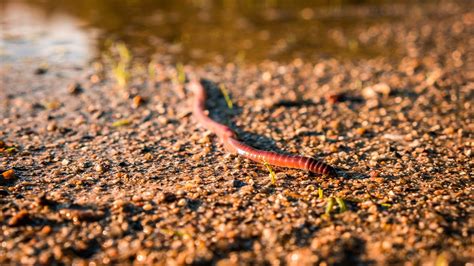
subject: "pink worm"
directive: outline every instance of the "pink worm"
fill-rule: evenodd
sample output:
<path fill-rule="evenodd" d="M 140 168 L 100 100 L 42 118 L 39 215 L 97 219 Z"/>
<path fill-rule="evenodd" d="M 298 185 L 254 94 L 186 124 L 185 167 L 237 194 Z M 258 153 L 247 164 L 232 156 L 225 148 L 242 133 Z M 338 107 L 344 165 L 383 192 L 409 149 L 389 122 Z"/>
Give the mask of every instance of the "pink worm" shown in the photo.
<path fill-rule="evenodd" d="M 335 169 L 326 163 L 313 159 L 315 158 L 301 156 L 285 155 L 274 152 L 260 150 L 256 149 L 237 140 L 237 136 L 230 128 L 211 119 L 205 114 L 205 108 L 206 92 L 200 82 L 195 81 L 191 81 L 189 88 L 193 91 L 195 96 L 193 110 L 194 115 L 200 124 L 217 135 L 220 139 L 227 151 L 234 154 L 238 154 L 244 157 L 257 162 L 283 167 L 294 168 L 335 177 L 336 173 Z"/>

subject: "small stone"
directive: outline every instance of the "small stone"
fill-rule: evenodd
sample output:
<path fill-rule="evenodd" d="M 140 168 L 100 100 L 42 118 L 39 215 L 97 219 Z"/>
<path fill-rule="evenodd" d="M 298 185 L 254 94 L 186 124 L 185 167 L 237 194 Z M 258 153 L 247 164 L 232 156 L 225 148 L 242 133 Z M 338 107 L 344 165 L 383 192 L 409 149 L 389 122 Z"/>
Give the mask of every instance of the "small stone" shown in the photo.
<path fill-rule="evenodd" d="M 454 134 L 455 130 L 451 127 L 447 127 L 449 128 L 445 128 L 443 131 L 444 134 L 450 135 Z"/>
<path fill-rule="evenodd" d="M 166 193 L 160 193 L 157 197 L 157 202 L 160 203 L 169 203 L 174 202 L 177 198 L 175 194 L 168 192 L 164 192 Z"/>
<path fill-rule="evenodd" d="M 340 129 L 341 125 L 341 123 L 337 120 L 333 120 L 335 121 L 331 121 L 329 125 L 331 129 L 332 128 L 333 130 L 337 130 L 336 131 Z"/>
<path fill-rule="evenodd" d="M 367 99 L 375 98 L 377 97 L 377 93 L 376 92 L 373 88 L 373 87 L 370 86 L 365 88 L 362 91 L 362 96 Z"/>
<path fill-rule="evenodd" d="M 149 161 L 153 160 L 153 155 L 151 153 L 147 153 L 144 155 L 144 159 L 147 161 Z"/>
<path fill-rule="evenodd" d="M 379 83 L 375 85 L 374 84 L 373 89 L 378 93 L 380 93 L 384 95 L 384 96 L 388 96 L 390 94 L 391 90 L 390 86 L 388 84 L 384 83 Z"/>
<path fill-rule="evenodd" d="M 344 93 L 333 93 L 331 94 L 330 94 L 326 97 L 327 101 L 331 104 L 335 104 L 339 102 L 343 102 L 345 100 L 346 96 Z"/>
<path fill-rule="evenodd" d="M 57 128 L 57 124 L 54 122 L 52 122 L 48 124 L 46 129 L 48 130 L 46 131 L 55 131 Z"/>
<path fill-rule="evenodd" d="M 232 181 L 232 186 L 235 188 L 239 188 L 245 186 L 245 183 L 239 180 L 235 179 L 233 180 Z"/>
<path fill-rule="evenodd" d="M 32 221 L 30 214 L 25 210 L 21 210 L 13 216 L 10 220 L 8 224 L 9 226 L 14 227 L 28 224 L 29 223 Z"/>
<path fill-rule="evenodd" d="M 50 265 L 52 264 L 53 256 L 51 252 L 49 251 L 45 251 L 40 253 L 38 258 L 41 265 Z"/>
<path fill-rule="evenodd" d="M 364 135 L 367 131 L 367 129 L 363 127 L 359 127 L 361 128 L 357 128 L 356 133 L 359 135 Z"/>
<path fill-rule="evenodd" d="M 149 203 L 148 203 L 143 206 L 143 210 L 148 211 L 152 210 L 153 208 L 153 206 Z"/>
<path fill-rule="evenodd" d="M 38 67 L 40 68 L 36 68 L 34 72 L 35 75 L 42 75 L 47 73 L 48 69 L 45 67 Z"/>
<path fill-rule="evenodd" d="M 375 170 L 372 170 L 369 175 L 371 178 L 377 178 L 379 176 L 379 172 Z"/>
<path fill-rule="evenodd" d="M 376 98 L 377 98 L 379 94 L 381 94 L 385 96 L 387 96 L 390 94 L 391 90 L 391 88 L 385 83 L 379 83 L 372 86 L 369 86 L 363 89 L 362 92 L 362 96 L 367 99 Z"/>
<path fill-rule="evenodd" d="M 181 207 L 186 205 L 187 204 L 187 200 L 183 198 L 179 200 L 177 204 L 178 206 L 182 206 Z"/>
<path fill-rule="evenodd" d="M 67 89 L 68 93 L 73 95 L 77 95 L 83 92 L 83 88 L 82 88 L 81 84 L 76 82 L 77 83 L 72 83 L 68 85 Z"/>
<path fill-rule="evenodd" d="M 264 72 L 262 75 L 262 80 L 266 82 L 270 81 L 272 78 L 272 76 L 270 72 Z"/>
<path fill-rule="evenodd" d="M 375 214 L 373 213 L 377 213 L 378 209 L 376 205 L 374 204 L 372 205 L 368 208 L 368 210 L 369 212 Z"/>
<path fill-rule="evenodd" d="M 49 101 L 44 104 L 45 107 L 49 110 L 56 110 L 60 108 L 62 103 L 57 100 L 51 100 L 53 101 Z"/>
<path fill-rule="evenodd" d="M 144 99 L 140 96 L 138 95 L 134 97 L 133 100 L 132 107 L 136 109 L 137 108 L 143 104 L 144 103 Z"/>
<path fill-rule="evenodd" d="M 45 226 L 41 229 L 40 233 L 44 235 L 48 235 L 52 230 L 51 226 L 47 225 Z"/>
<path fill-rule="evenodd" d="M 143 200 L 143 198 L 139 195 L 133 195 L 132 197 L 132 201 L 135 202 L 139 202 Z"/>
<path fill-rule="evenodd" d="M 180 189 L 177 191 L 176 192 L 177 197 L 182 197 L 186 195 L 186 192 L 184 190 Z"/>
<path fill-rule="evenodd" d="M 2 177 L 3 177 L 5 181 L 9 181 L 14 179 L 16 178 L 15 171 L 13 169 L 9 169 L 11 170 L 8 170 L 2 173 Z"/>
<path fill-rule="evenodd" d="M 96 74 L 92 74 L 94 75 L 91 75 L 89 79 L 91 82 L 91 83 L 96 84 L 100 82 L 101 80 L 100 76 Z"/>
<path fill-rule="evenodd" d="M 97 164 L 94 166 L 94 170 L 97 172 L 104 172 L 104 168 L 101 164 Z"/>
<path fill-rule="evenodd" d="M 472 155 L 472 149 L 468 149 L 464 151 L 464 153 L 467 157 L 471 157 Z"/>
<path fill-rule="evenodd" d="M 125 201 L 121 199 L 118 199 L 114 201 L 112 205 L 113 209 L 117 209 L 122 207 L 126 205 L 126 202 Z"/>

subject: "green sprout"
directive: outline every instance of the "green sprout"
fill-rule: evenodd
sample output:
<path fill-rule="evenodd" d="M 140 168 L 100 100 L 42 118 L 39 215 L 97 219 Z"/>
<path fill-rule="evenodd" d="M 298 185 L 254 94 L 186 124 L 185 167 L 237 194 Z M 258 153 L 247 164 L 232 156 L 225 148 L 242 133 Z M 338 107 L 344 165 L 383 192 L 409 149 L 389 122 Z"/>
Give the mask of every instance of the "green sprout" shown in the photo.
<path fill-rule="evenodd" d="M 335 198 L 335 199 L 339 206 L 340 210 L 339 212 L 341 213 L 347 211 L 347 207 L 343 199 L 338 197 Z"/>
<path fill-rule="evenodd" d="M 276 175 L 270 165 L 265 161 L 263 161 L 264 165 L 267 169 L 269 172 L 269 176 L 271 180 L 272 185 L 275 185 L 276 183 Z"/>
<path fill-rule="evenodd" d="M 186 77 L 183 64 L 181 63 L 177 63 L 176 67 L 177 73 L 177 79 L 178 83 L 183 84 L 185 83 L 186 79 Z"/>
<path fill-rule="evenodd" d="M 319 199 L 323 199 L 324 198 L 323 189 L 319 187 L 318 190 L 318 197 Z"/>
<path fill-rule="evenodd" d="M 116 80 L 120 87 L 125 87 L 127 84 L 129 80 L 130 76 L 129 67 L 130 69 L 130 64 L 132 57 L 130 52 L 124 43 L 119 43 L 113 46 L 118 53 L 119 57 L 119 61 L 114 63 L 113 66 L 112 71 Z"/>
<path fill-rule="evenodd" d="M 229 109 L 233 109 L 233 104 L 231 100 L 228 92 L 224 84 L 221 84 L 219 87 L 221 91 L 221 92 L 223 95 Z"/>
<path fill-rule="evenodd" d="M 330 197 L 327 202 L 326 206 L 325 213 L 326 216 L 330 216 L 331 213 L 334 206 L 334 198 Z"/>
<path fill-rule="evenodd" d="M 156 74 L 155 62 L 152 59 L 148 65 L 148 77 L 150 82 L 153 82 L 155 80 Z"/>
<path fill-rule="evenodd" d="M 126 126 L 131 124 L 130 120 L 126 119 L 122 119 L 117 121 L 116 121 L 111 125 L 114 127 L 119 127 Z"/>
<path fill-rule="evenodd" d="M 162 228 L 164 229 L 160 229 L 162 233 L 172 236 L 176 236 L 181 238 L 186 237 L 190 237 L 190 234 L 187 233 L 183 231 L 177 230 L 166 229 Z"/>
<path fill-rule="evenodd" d="M 15 152 L 18 150 L 14 147 L 10 147 L 6 149 L 5 148 L 5 152 L 10 154 Z"/>

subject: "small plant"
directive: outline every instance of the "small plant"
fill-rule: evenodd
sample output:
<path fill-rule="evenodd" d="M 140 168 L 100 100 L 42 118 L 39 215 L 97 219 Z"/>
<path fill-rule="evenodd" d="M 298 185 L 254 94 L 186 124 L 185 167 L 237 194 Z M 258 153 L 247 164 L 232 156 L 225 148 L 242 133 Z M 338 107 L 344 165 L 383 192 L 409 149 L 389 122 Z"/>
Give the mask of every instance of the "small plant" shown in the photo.
<path fill-rule="evenodd" d="M 318 190 L 318 197 L 319 199 L 323 199 L 324 198 L 323 189 L 319 187 Z"/>
<path fill-rule="evenodd" d="M 227 104 L 228 108 L 232 110 L 233 108 L 233 104 L 231 100 L 228 92 L 224 84 L 222 84 L 219 86 L 221 93 L 222 93 Z"/>
<path fill-rule="evenodd" d="M 130 120 L 126 119 L 122 119 L 117 121 L 116 121 L 111 125 L 114 127 L 119 127 L 126 126 L 131 124 Z"/>
<path fill-rule="evenodd" d="M 124 87 L 127 85 L 130 78 L 130 64 L 132 57 L 130 52 L 127 47 L 124 43 L 118 43 L 112 46 L 112 48 L 118 53 L 119 60 L 117 62 L 113 62 L 112 72 L 117 82 L 120 87 Z"/>
<path fill-rule="evenodd" d="M 334 206 L 334 198 L 330 197 L 327 202 L 326 206 L 325 213 L 326 216 L 330 216 L 331 213 Z"/>
<path fill-rule="evenodd" d="M 5 149 L 5 152 L 9 154 L 10 154 L 17 151 L 18 150 L 14 147 L 9 147 Z"/>
<path fill-rule="evenodd" d="M 265 167 L 266 167 L 269 172 L 269 176 L 271 180 L 272 185 L 275 185 L 276 183 L 276 175 L 270 165 L 265 161 L 263 162 Z"/>
<path fill-rule="evenodd" d="M 187 233 L 183 231 L 178 230 L 174 230 L 162 228 L 160 231 L 165 234 L 171 236 L 176 236 L 181 238 L 186 237 L 184 238 L 189 238 L 191 237 L 190 234 Z"/>
<path fill-rule="evenodd" d="M 381 199 L 379 198 L 378 198 L 373 195 L 368 191 L 366 191 L 368 195 L 368 199 L 374 203 L 375 204 L 376 204 L 385 208 L 389 208 L 392 207 L 392 203 L 386 202 L 379 203 L 378 199 Z"/>
<path fill-rule="evenodd" d="M 1 140 L 0 141 L 0 153 L 12 154 L 18 151 L 18 150 L 14 145 L 10 146 L 6 145 L 6 143 Z"/>
<path fill-rule="evenodd" d="M 177 63 L 176 67 L 177 73 L 177 80 L 179 84 L 184 84 L 186 81 L 186 77 L 183 64 L 181 63 Z"/>
<path fill-rule="evenodd" d="M 336 197 L 335 199 L 339 206 L 339 212 L 341 213 L 347 211 L 347 206 L 342 198 Z"/>
<path fill-rule="evenodd" d="M 148 67 L 148 79 L 151 84 L 153 84 L 155 80 L 156 76 L 156 70 L 155 63 L 153 60 L 149 62 Z"/>

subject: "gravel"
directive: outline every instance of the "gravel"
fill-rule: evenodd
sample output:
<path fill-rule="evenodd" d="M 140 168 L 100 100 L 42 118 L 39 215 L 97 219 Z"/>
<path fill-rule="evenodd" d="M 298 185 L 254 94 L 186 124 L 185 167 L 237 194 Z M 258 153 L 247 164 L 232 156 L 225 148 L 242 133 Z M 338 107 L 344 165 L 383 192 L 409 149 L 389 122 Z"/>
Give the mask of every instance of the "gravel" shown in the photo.
<path fill-rule="evenodd" d="M 370 30 L 376 38 L 396 39 L 403 56 L 365 59 L 325 58 L 313 63 L 297 58 L 289 62 L 264 61 L 257 64 L 214 64 L 201 66 L 185 65 L 186 74 L 205 78 L 209 96 L 208 105 L 211 117 L 231 126 L 245 142 L 258 148 L 313 156 L 339 168 L 343 173 L 339 178 L 327 178 L 292 169 L 274 168 L 277 178 L 273 186 L 265 166 L 226 153 L 215 136 L 199 127 L 191 114 L 192 95 L 183 88 L 174 65 L 158 56 L 156 76 L 151 79 L 141 68 L 133 69 L 128 88 L 117 87 L 109 70 L 102 72 L 91 66 L 80 68 L 64 65 L 48 65 L 47 71 L 38 71 L 40 65 L 19 62 L 1 66 L 0 116 L 0 263 L 42 264 L 133 263 L 214 263 L 220 265 L 247 264 L 364 264 L 441 263 L 436 265 L 473 263 L 473 120 L 472 32 L 474 13 L 464 6 L 450 3 L 433 15 L 419 14 L 401 22 L 381 25 Z M 229 110 L 218 87 L 224 83 L 235 107 Z"/>

